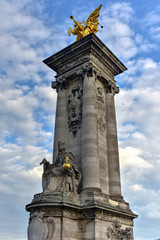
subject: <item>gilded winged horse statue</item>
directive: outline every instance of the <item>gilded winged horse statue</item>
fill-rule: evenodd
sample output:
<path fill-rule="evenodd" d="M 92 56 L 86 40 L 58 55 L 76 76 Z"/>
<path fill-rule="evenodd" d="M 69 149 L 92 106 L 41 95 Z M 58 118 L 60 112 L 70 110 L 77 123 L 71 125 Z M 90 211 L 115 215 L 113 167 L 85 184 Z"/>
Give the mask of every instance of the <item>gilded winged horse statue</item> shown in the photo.
<path fill-rule="evenodd" d="M 70 36 L 72 32 L 73 35 L 77 35 L 76 41 L 89 34 L 92 32 L 96 34 L 98 31 L 98 25 L 100 25 L 103 29 L 103 26 L 101 26 L 98 21 L 99 13 L 102 6 L 102 4 L 90 14 L 86 22 L 83 20 L 84 27 L 81 23 L 81 22 L 76 21 L 73 16 L 70 16 L 70 18 L 74 21 L 75 25 L 74 24 L 75 28 L 73 29 L 70 27 L 68 31 L 68 35 Z"/>

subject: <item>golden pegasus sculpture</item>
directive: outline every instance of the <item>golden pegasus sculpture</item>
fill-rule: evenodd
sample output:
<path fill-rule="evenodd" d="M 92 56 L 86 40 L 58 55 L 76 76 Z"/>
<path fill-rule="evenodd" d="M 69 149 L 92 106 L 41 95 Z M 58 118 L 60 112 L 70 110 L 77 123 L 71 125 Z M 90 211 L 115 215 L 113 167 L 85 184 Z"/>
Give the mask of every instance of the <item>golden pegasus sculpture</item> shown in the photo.
<path fill-rule="evenodd" d="M 84 27 L 81 23 L 81 22 L 76 21 L 73 17 L 74 16 L 70 16 L 70 18 L 74 21 L 75 25 L 74 24 L 75 28 L 73 29 L 70 27 L 68 31 L 68 36 L 70 36 L 72 32 L 73 35 L 77 35 L 76 41 L 91 33 L 92 32 L 96 34 L 98 31 L 98 25 L 100 25 L 103 29 L 103 26 L 101 26 L 98 21 L 98 19 L 101 7 L 102 7 L 102 4 L 90 14 L 86 22 L 83 20 Z"/>

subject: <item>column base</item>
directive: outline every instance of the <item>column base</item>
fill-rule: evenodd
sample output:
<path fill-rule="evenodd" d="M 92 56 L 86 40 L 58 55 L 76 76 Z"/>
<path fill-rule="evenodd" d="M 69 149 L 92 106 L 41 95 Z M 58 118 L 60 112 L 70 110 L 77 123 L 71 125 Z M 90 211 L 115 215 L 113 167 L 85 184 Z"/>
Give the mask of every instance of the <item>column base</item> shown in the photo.
<path fill-rule="evenodd" d="M 133 219 L 137 217 L 134 213 L 130 210 L 129 205 L 114 201 L 109 198 L 102 195 L 98 197 L 98 194 L 91 194 L 88 192 L 88 202 L 82 198 L 83 194 L 81 194 L 80 199 L 77 193 L 75 197 L 64 193 L 36 194 L 32 202 L 26 206 L 26 210 L 30 212 L 30 217 L 28 231 L 28 240 L 32 240 L 36 239 L 41 240 L 56 240 L 65 240 L 69 239 L 76 240 L 99 240 L 124 239 L 133 240 Z M 89 196 L 92 196 L 92 200 L 89 201 Z M 93 195 L 94 195 L 94 202 L 93 199 Z"/>

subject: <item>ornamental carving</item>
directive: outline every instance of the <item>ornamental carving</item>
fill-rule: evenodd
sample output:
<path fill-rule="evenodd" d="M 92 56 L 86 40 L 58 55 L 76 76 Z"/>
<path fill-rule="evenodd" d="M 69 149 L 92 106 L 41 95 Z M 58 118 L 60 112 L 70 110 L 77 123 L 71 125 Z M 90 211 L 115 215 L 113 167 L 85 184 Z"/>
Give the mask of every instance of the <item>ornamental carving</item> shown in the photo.
<path fill-rule="evenodd" d="M 86 219 L 92 219 L 96 217 L 96 213 L 95 210 L 90 209 L 88 210 L 85 209 L 83 212 L 83 217 Z"/>
<path fill-rule="evenodd" d="M 61 217 L 63 214 L 63 210 L 59 208 L 55 208 L 49 207 L 51 208 L 44 208 L 46 207 L 40 209 L 44 212 L 45 212 L 45 215 L 52 217 Z"/>
<path fill-rule="evenodd" d="M 63 212 L 63 216 L 67 218 L 78 219 L 82 219 L 82 215 L 81 212 L 68 210 L 64 210 Z"/>
<path fill-rule="evenodd" d="M 82 121 L 82 89 L 80 85 L 76 84 L 71 90 L 70 93 L 68 97 L 68 127 L 70 132 L 74 132 L 73 133 L 75 136 L 77 132 L 81 127 Z"/>
<path fill-rule="evenodd" d="M 105 82 L 105 88 L 107 93 L 111 93 L 115 94 L 119 93 L 119 87 L 117 86 L 113 83 L 109 81 L 108 80 L 106 84 Z"/>
<path fill-rule="evenodd" d="M 89 60 L 89 55 L 85 55 L 87 56 L 80 57 L 77 59 L 74 58 L 74 62 L 72 59 L 72 62 L 69 62 L 63 66 L 59 69 L 58 68 L 57 74 L 59 75 L 63 73 L 72 69 L 73 68 L 74 68 L 79 65 L 84 63 Z"/>
<path fill-rule="evenodd" d="M 43 240 L 49 240 L 53 239 L 54 227 L 54 222 L 52 217 L 46 217 L 44 212 L 40 212 L 36 211 L 36 212 L 31 213 L 30 222 L 29 221 L 28 232 L 28 240 L 36 240 L 34 239 Z"/>
<path fill-rule="evenodd" d="M 103 90 L 103 88 L 99 86 L 96 89 L 97 102 L 96 104 L 97 110 L 98 126 L 98 131 L 103 135 L 105 131 L 106 127 L 106 123 L 105 110 L 105 98 Z"/>
<path fill-rule="evenodd" d="M 108 239 L 115 240 L 130 240 L 132 239 L 132 235 L 131 228 L 127 227 L 124 229 L 121 228 L 121 224 L 117 222 L 115 223 L 114 223 L 112 228 L 110 227 L 109 226 L 107 234 L 108 238 Z"/>
<path fill-rule="evenodd" d="M 97 76 L 102 77 L 102 72 L 98 70 L 98 69 L 94 64 L 93 66 L 92 62 L 89 62 L 84 64 L 79 68 L 77 69 L 76 73 L 77 75 L 81 75 L 83 79 L 86 72 L 87 76 L 88 77 L 93 77 L 95 74 L 95 81 L 97 77 Z"/>
<path fill-rule="evenodd" d="M 59 89 L 64 90 L 62 89 L 66 89 L 68 85 L 68 80 L 67 82 L 66 78 L 62 77 L 64 78 L 58 78 L 57 81 L 53 82 L 52 83 L 52 87 L 54 90 L 55 88 L 58 93 Z"/>

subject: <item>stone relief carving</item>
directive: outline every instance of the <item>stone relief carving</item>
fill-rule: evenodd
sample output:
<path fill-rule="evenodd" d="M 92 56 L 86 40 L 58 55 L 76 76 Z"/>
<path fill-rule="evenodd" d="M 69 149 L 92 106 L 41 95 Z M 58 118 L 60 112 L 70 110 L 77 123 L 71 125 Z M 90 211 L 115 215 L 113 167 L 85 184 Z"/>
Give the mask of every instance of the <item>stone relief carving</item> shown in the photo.
<path fill-rule="evenodd" d="M 63 216 L 68 217 L 66 218 L 78 219 L 82 219 L 82 215 L 81 212 L 68 210 L 64 210 L 63 212 Z"/>
<path fill-rule="evenodd" d="M 82 119 L 82 89 L 80 85 L 76 84 L 71 90 L 71 91 L 68 97 L 68 123 L 69 131 L 72 131 L 75 136 L 77 132 L 77 130 L 81 127 Z"/>
<path fill-rule="evenodd" d="M 42 240 L 51 240 L 53 237 L 54 229 L 54 225 L 53 218 L 51 217 L 44 217 L 44 212 L 36 212 L 38 211 L 31 213 L 31 215 L 28 228 L 28 240 L 37 240 L 35 239 Z"/>
<path fill-rule="evenodd" d="M 92 219 L 96 217 L 96 215 L 95 210 L 90 209 L 88 210 L 85 209 L 83 212 L 83 218 L 88 219 Z"/>
<path fill-rule="evenodd" d="M 42 211 L 44 212 L 46 216 L 55 217 L 60 217 L 64 216 L 68 218 L 77 219 L 82 219 L 82 212 L 78 211 L 68 210 L 70 209 L 54 208 L 50 208 L 52 209 L 45 207 L 47 208 L 41 208 L 41 212 Z"/>
<path fill-rule="evenodd" d="M 85 55 L 87 56 L 80 57 L 76 59 L 75 58 L 73 62 L 73 59 L 72 62 L 68 62 L 67 64 L 63 66 L 59 69 L 58 69 L 57 73 L 58 75 L 62 74 L 62 73 L 67 71 L 73 68 L 74 67 L 75 67 L 89 60 L 89 55 Z"/>
<path fill-rule="evenodd" d="M 53 217 L 61 217 L 63 214 L 63 210 L 60 208 L 48 208 L 42 207 L 44 208 L 41 208 L 44 213 L 45 211 L 45 215 Z"/>
<path fill-rule="evenodd" d="M 81 177 L 81 175 L 77 167 L 73 154 L 70 152 L 66 152 L 65 149 L 65 143 L 59 142 L 58 145 L 59 152 L 55 162 L 53 163 L 55 164 L 50 164 L 46 159 L 42 159 L 44 160 L 39 164 L 43 164 L 44 172 L 43 171 L 42 181 L 43 194 L 49 193 L 58 192 L 64 192 L 68 193 L 69 192 L 76 193 Z M 67 164 L 65 163 L 69 164 L 67 168 L 64 166 Z M 66 158 L 68 162 L 69 163 L 66 162 Z"/>
<path fill-rule="evenodd" d="M 127 227 L 124 229 L 121 228 L 121 224 L 117 222 L 113 224 L 113 228 L 109 227 L 108 230 L 107 234 L 108 238 L 108 239 L 117 240 L 128 240 L 132 239 L 132 237 L 131 228 Z"/>
<path fill-rule="evenodd" d="M 103 135 L 105 131 L 106 127 L 106 123 L 105 110 L 105 99 L 104 101 L 105 97 L 103 92 L 103 88 L 99 86 L 96 89 L 97 102 L 96 104 L 97 110 L 98 124 L 98 128 L 99 132 Z"/>

